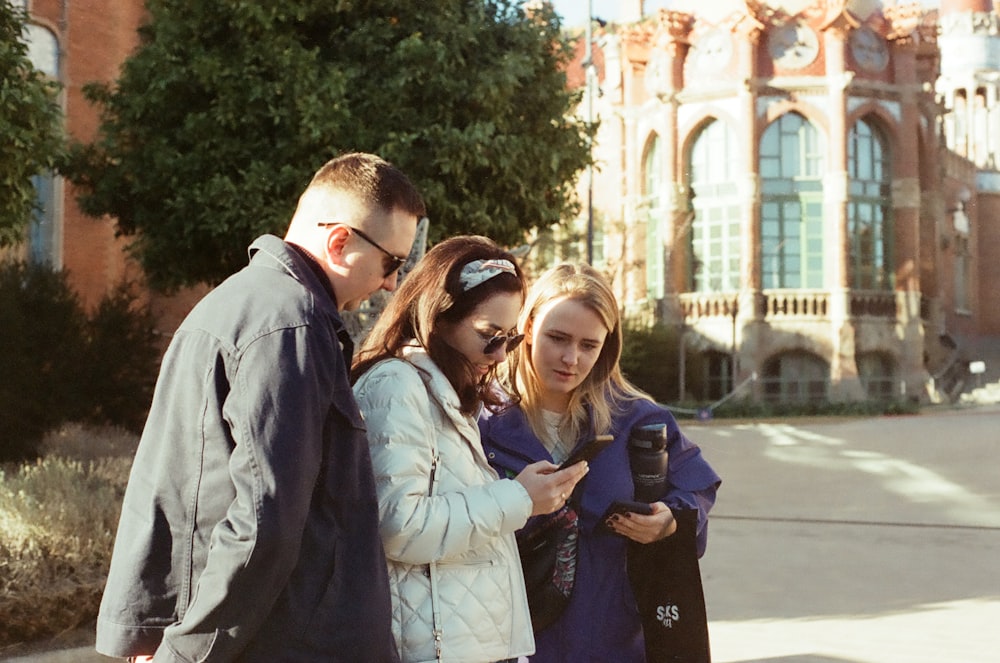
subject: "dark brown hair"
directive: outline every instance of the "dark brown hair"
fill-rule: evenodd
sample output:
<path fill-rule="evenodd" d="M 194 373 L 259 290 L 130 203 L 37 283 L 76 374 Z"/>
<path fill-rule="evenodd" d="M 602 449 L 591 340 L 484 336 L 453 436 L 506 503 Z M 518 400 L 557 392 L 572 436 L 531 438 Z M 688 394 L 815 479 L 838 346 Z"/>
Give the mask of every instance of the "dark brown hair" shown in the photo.
<path fill-rule="evenodd" d="M 446 240 L 434 246 L 416 265 L 393 296 L 356 354 L 351 375 L 352 383 L 378 362 L 388 358 L 401 356 L 402 347 L 413 338 L 421 345 L 456 390 L 464 413 L 473 414 L 480 402 L 490 406 L 498 406 L 505 396 L 491 387 L 495 377 L 495 366 L 487 375 L 480 377 L 471 363 L 459 352 L 446 343 L 442 336 L 444 328 L 458 323 L 470 315 L 478 305 L 499 293 L 516 293 L 524 300 L 526 288 L 524 276 L 514 257 L 484 236 L 458 236 Z M 506 260 L 515 265 L 516 274 L 502 273 L 464 291 L 460 279 L 461 269 L 474 260 Z"/>

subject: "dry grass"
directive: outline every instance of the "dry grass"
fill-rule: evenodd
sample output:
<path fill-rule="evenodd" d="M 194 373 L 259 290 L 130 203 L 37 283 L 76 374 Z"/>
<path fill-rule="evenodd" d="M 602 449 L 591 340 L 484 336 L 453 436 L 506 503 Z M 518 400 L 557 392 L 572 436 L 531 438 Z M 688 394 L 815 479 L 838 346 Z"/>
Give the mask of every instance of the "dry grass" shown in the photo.
<path fill-rule="evenodd" d="M 124 489 L 137 441 L 136 436 L 117 429 L 90 429 L 78 426 L 68 426 L 48 437 L 43 458 L 36 462 L 4 465 L 0 471 L 0 653 L 10 645 L 46 638 L 94 620 L 107 574 Z"/>

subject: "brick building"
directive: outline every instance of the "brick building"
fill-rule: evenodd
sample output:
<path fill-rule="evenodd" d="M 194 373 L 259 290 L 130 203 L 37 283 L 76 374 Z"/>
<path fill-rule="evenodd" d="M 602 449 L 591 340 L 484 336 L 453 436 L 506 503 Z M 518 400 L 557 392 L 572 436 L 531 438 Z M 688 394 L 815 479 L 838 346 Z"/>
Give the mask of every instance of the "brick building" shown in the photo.
<path fill-rule="evenodd" d="M 757 375 L 752 387 L 759 398 L 856 400 L 874 397 L 940 398 L 957 387 L 969 361 L 994 351 L 1000 335 L 1000 310 L 992 296 L 1000 275 L 1000 18 L 988 0 L 942 0 L 940 10 L 874 0 L 674 1 L 672 8 L 644 17 L 641 0 L 623 2 L 628 20 L 596 30 L 589 46 L 581 39 L 580 57 L 590 53 L 591 69 L 578 62 L 569 69 L 571 84 L 588 85 L 583 112 L 602 124 L 593 148 L 598 167 L 581 179 L 588 252 L 611 275 L 627 308 L 678 325 L 685 344 L 703 356 L 710 399 Z M 33 60 L 63 84 L 68 133 L 89 140 L 97 125 L 97 113 L 81 96 L 83 83 L 114 80 L 120 64 L 136 44 L 143 0 L 27 0 Z M 27 251 L 66 270 L 89 306 L 133 270 L 110 221 L 89 219 L 76 208 L 72 188 L 58 179 L 37 182 L 47 211 L 33 223 Z M 168 299 L 151 296 L 165 333 L 171 332 L 198 292 Z M 998 370 L 1000 350 L 987 367 Z"/>
<path fill-rule="evenodd" d="M 708 398 L 717 398 L 756 375 L 751 387 L 757 398 L 784 401 L 892 398 L 938 399 L 959 388 L 970 361 L 985 353 L 1000 361 L 1000 312 L 993 289 L 1000 280 L 1000 42 L 1000 18 L 988 0 L 943 0 L 939 10 L 880 1 L 789 0 L 774 2 L 678 0 L 655 15 L 593 30 L 593 75 L 583 109 L 599 122 L 593 179 L 585 177 L 580 195 L 592 198 L 576 228 L 588 225 L 594 262 L 613 275 L 621 299 L 635 312 L 651 311 L 680 330 L 685 345 L 702 355 Z M 573 70 L 585 73 L 585 43 Z M 630 2 L 633 18 L 642 17 L 642 2 Z"/>
<path fill-rule="evenodd" d="M 116 79 L 121 64 L 138 44 L 137 30 L 144 16 L 144 0 L 16 0 L 28 10 L 31 22 L 27 27 L 30 56 L 36 67 L 61 83 L 63 89 L 60 100 L 65 113 L 67 133 L 80 141 L 92 140 L 98 127 L 99 113 L 83 96 L 82 86 L 95 81 L 109 82 Z M 28 240 L 23 248 L 30 260 L 48 263 L 67 272 L 84 305 L 91 309 L 118 283 L 139 278 L 140 268 L 126 256 L 124 239 L 116 238 L 113 220 L 88 217 L 79 210 L 72 185 L 60 178 L 40 177 L 35 182 L 45 212 L 36 216 L 29 230 Z M 192 289 L 169 298 L 148 293 L 163 333 L 170 334 L 201 292 Z"/>

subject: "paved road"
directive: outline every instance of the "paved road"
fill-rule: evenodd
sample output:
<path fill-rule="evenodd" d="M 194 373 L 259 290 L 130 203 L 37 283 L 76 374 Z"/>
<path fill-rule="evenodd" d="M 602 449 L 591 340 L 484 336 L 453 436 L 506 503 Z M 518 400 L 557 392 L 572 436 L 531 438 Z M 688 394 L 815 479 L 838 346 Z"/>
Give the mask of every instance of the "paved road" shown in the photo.
<path fill-rule="evenodd" d="M 708 551 L 702 563 L 709 613 L 714 663 L 999 663 L 1000 655 L 1000 406 L 986 406 L 903 417 L 738 424 L 723 422 L 683 424 L 725 481 L 712 517 Z M 84 648 L 11 659 L 23 663 L 106 663 L 110 660 Z"/>
<path fill-rule="evenodd" d="M 784 422 L 743 425 L 690 425 L 685 428 L 725 480 L 711 522 L 709 549 L 702 563 L 715 663 L 1000 663 L 1000 465 L 1000 408 L 982 408 L 916 416 L 808 423 Z"/>

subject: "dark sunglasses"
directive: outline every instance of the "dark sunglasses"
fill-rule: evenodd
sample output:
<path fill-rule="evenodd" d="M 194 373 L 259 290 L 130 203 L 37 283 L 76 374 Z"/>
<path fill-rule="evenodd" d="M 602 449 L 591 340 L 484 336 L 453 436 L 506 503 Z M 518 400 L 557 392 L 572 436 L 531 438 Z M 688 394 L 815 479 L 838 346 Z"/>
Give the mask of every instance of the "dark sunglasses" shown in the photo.
<path fill-rule="evenodd" d="M 513 332 L 506 334 L 502 333 L 495 335 L 488 340 L 483 350 L 484 355 L 490 355 L 496 352 L 500 348 L 505 346 L 505 352 L 509 353 L 517 347 L 521 343 L 524 338 L 524 334 Z"/>
<path fill-rule="evenodd" d="M 347 224 L 340 222 L 318 222 L 317 225 L 321 227 L 326 227 L 340 225 L 347 227 L 365 241 L 383 253 L 385 257 L 383 261 L 384 272 L 383 276 L 385 279 L 400 269 L 406 261 L 408 257 L 401 257 L 394 254 L 383 247 L 362 231 Z"/>

